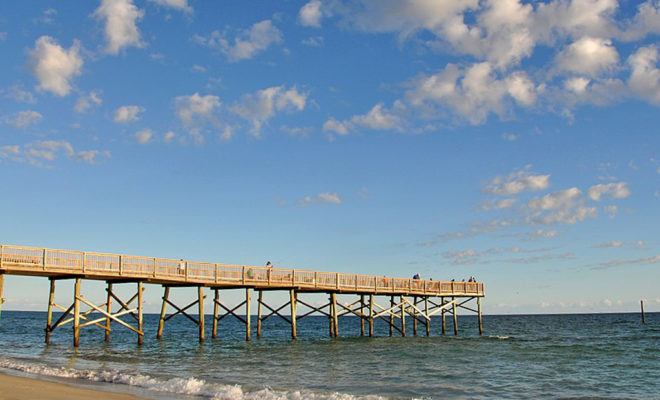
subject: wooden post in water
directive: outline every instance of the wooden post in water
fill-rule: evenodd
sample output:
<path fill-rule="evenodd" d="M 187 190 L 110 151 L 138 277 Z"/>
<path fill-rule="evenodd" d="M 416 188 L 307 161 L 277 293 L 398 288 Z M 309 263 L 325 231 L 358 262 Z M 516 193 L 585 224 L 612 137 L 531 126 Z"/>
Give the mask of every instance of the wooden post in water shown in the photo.
<path fill-rule="evenodd" d="M 214 340 L 217 336 L 218 319 L 219 309 L 219 289 L 215 288 L 214 291 L 214 307 L 213 318 L 212 333 L 212 337 Z"/>
<path fill-rule="evenodd" d="M 50 289 L 48 305 L 47 320 L 47 326 L 45 332 L 45 343 L 48 344 L 50 340 L 50 335 L 52 327 L 51 328 L 52 320 L 52 311 L 54 303 L 55 285 L 55 280 L 50 279 Z"/>
<path fill-rule="evenodd" d="M 457 318 L 456 306 L 455 297 L 452 297 L 452 312 L 453 316 L 454 332 L 455 335 L 458 335 L 458 331 Z"/>
<path fill-rule="evenodd" d="M 481 298 L 479 297 L 477 298 L 478 312 L 478 316 L 479 334 L 482 335 L 483 333 L 482 315 L 481 306 Z"/>
<path fill-rule="evenodd" d="M 250 288 L 246 288 L 246 317 L 245 315 L 246 323 L 246 341 L 250 341 L 251 339 L 251 308 L 250 310 L 251 302 L 251 295 Z"/>
<path fill-rule="evenodd" d="M 641 313 L 642 321 L 643 324 L 646 324 L 645 317 L 644 307 L 644 303 L 643 300 L 640 300 Z"/>
<path fill-rule="evenodd" d="M 441 331 L 443 335 L 446 333 L 446 311 L 444 307 L 445 302 L 444 297 L 441 297 L 441 306 L 443 307 L 441 311 L 441 316 L 442 322 L 441 327 Z"/>
<path fill-rule="evenodd" d="M 374 330 L 374 320 L 373 315 L 374 317 L 373 300 L 373 294 L 370 294 L 369 297 L 369 336 L 373 338 Z"/>
<path fill-rule="evenodd" d="M 257 332 L 257 338 L 261 338 L 262 315 L 262 301 L 263 291 L 259 289 L 258 300 L 258 311 Z"/>
<path fill-rule="evenodd" d="M 390 307 L 389 330 L 389 335 L 390 337 L 393 336 L 394 315 L 394 311 L 393 308 L 395 303 L 394 302 L 394 296 L 390 296 Z"/>
<path fill-rule="evenodd" d="M 107 294 L 106 308 L 108 314 L 111 314 L 111 306 L 112 296 L 111 296 L 113 284 L 111 282 L 107 282 L 107 286 L 106 290 Z M 106 316 L 105 327 L 106 327 L 105 332 L 105 342 L 109 342 L 110 338 L 110 334 L 111 318 Z"/>
<path fill-rule="evenodd" d="M 3 293 L 4 279 L 4 273 L 0 272 L 0 317 L 1 315 L 2 305 L 4 301 L 4 298 L 2 297 Z M 0 254 L 0 261 L 2 258 L 2 254 Z"/>
<path fill-rule="evenodd" d="M 402 294 L 400 297 L 400 308 L 401 316 L 400 314 L 401 322 L 401 329 L 402 337 L 406 336 L 405 315 L 406 307 L 404 297 Z"/>
<path fill-rule="evenodd" d="M 413 335 L 416 336 L 417 336 L 417 312 L 415 308 L 412 309 L 413 315 Z M 413 303 L 416 308 L 417 305 L 417 296 L 414 296 L 413 299 Z"/>
<path fill-rule="evenodd" d="M 138 308 L 138 332 L 139 330 L 138 337 L 138 345 L 142 345 L 144 336 L 143 329 L 143 284 L 140 280 L 137 284 L 137 288 L 138 292 L 137 294 Z M 110 313 L 109 309 L 107 313 Z"/>
<path fill-rule="evenodd" d="M 165 285 L 164 290 L 163 300 L 162 304 L 157 333 L 157 339 L 160 340 L 162 339 L 162 335 L 164 326 L 165 316 L 167 304 L 167 301 L 169 297 L 170 287 L 166 286 Z"/>
<path fill-rule="evenodd" d="M 329 310 L 328 314 L 329 318 L 329 334 L 330 338 L 335 336 L 334 331 L 335 333 L 334 326 L 334 322 L 332 300 L 333 298 L 332 293 L 329 293 L 329 302 L 328 306 Z"/>
<path fill-rule="evenodd" d="M 332 295 L 333 320 L 334 330 L 335 337 L 339 337 L 338 315 L 337 308 L 337 298 L 336 293 L 333 292 Z"/>
<path fill-rule="evenodd" d="M 430 324 L 431 322 L 430 317 L 428 317 L 428 296 L 426 296 L 424 297 L 425 307 L 425 313 L 428 318 L 427 318 L 426 319 L 426 335 L 427 337 L 430 336 Z"/>
<path fill-rule="evenodd" d="M 297 335 L 296 319 L 297 309 L 297 297 L 295 289 L 291 289 L 290 292 L 290 302 L 291 324 L 291 333 L 292 339 L 296 339 Z"/>
<path fill-rule="evenodd" d="M 80 289 L 82 278 L 76 278 L 74 288 L 74 308 L 73 341 L 74 348 L 79 346 L 80 320 L 80 303 L 79 299 L 80 293 Z"/>
<path fill-rule="evenodd" d="M 365 304 L 364 299 L 364 295 L 361 295 L 360 298 L 360 323 L 361 325 L 360 336 L 364 336 L 365 331 L 364 320 L 364 308 Z"/>
<path fill-rule="evenodd" d="M 203 287 L 198 285 L 198 302 L 199 336 L 199 341 L 203 343 L 205 339 L 204 316 L 204 302 Z"/>

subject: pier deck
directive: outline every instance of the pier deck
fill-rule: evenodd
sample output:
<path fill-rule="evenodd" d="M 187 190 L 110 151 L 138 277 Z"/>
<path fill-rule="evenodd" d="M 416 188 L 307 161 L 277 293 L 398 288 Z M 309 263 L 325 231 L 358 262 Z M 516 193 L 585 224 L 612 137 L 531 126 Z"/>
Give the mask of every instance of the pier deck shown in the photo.
<path fill-rule="evenodd" d="M 402 328 L 396 327 L 405 337 L 405 314 L 414 316 L 415 334 L 418 319 L 428 326 L 434 311 L 442 312 L 444 334 L 446 312 L 454 314 L 457 306 L 478 313 L 481 333 L 481 299 L 484 295 L 484 284 L 480 282 L 439 281 L 289 269 L 209 263 L 170 259 L 8 245 L 0 245 L 0 308 L 2 304 L 2 278 L 4 274 L 48 277 L 51 281 L 47 333 L 66 322 L 74 322 L 74 326 L 96 325 L 110 332 L 110 319 L 136 331 L 141 337 L 142 287 L 144 283 L 161 285 L 165 288 L 159 333 L 160 338 L 164 321 L 180 313 L 193 320 L 200 328 L 200 341 L 204 336 L 204 318 L 195 319 L 186 314 L 186 309 L 198 304 L 199 315 L 203 315 L 204 294 L 202 288 L 210 288 L 215 291 L 214 308 L 214 338 L 218 320 L 230 315 L 240 319 L 246 324 L 248 341 L 250 324 L 249 318 L 250 290 L 258 291 L 259 295 L 258 337 L 261 335 L 261 322 L 272 315 L 280 316 L 292 324 L 292 335 L 295 339 L 296 310 L 298 293 L 327 293 L 331 296 L 327 306 L 314 307 L 300 301 L 314 312 L 326 315 L 331 319 L 331 336 L 338 336 L 337 317 L 344 314 L 352 314 L 360 317 L 364 333 L 364 321 L 369 322 L 371 335 L 374 318 L 386 320 L 385 315 L 389 316 L 390 334 L 394 326 L 394 318 L 401 318 Z M 91 304 L 79 294 L 81 279 L 103 280 L 108 283 L 108 301 L 99 307 Z M 55 281 L 60 279 L 76 279 L 74 303 L 69 309 L 53 304 Z M 169 299 L 169 288 L 186 286 L 198 287 L 199 301 L 181 309 Z M 231 309 L 219 302 L 218 293 L 220 289 L 246 289 L 246 301 Z M 112 293 L 112 283 L 138 283 L 138 294 L 125 304 Z M 276 309 L 269 306 L 263 301 L 263 291 L 284 290 L 290 292 L 290 302 Z M 94 312 L 103 314 L 106 325 L 100 324 L 101 320 L 81 323 L 79 307 L 81 302 L 90 307 L 86 315 Z M 51 327 L 52 309 L 53 305 L 72 315 L 72 320 L 59 321 Z M 348 306 L 337 304 L 336 294 L 360 295 L 360 300 Z M 138 321 L 139 328 L 134 328 L 117 317 L 131 313 Z M 390 296 L 390 307 L 382 307 L 373 302 L 373 296 Z M 120 315 L 110 313 L 112 297 L 121 305 Z M 478 299 L 478 311 L 463 305 L 467 300 Z M 174 307 L 179 311 L 165 319 L 166 305 Z M 287 318 L 278 311 L 290 305 L 292 315 Z M 246 318 L 234 313 L 239 306 L 245 306 Z M 262 304 L 273 312 L 262 318 Z M 438 297 L 442 301 L 439 305 L 433 301 L 429 310 L 429 299 Z M 219 306 L 228 312 L 223 316 L 218 318 Z M 138 299 L 137 307 L 129 308 L 128 304 Z M 419 301 L 425 302 L 423 311 Z M 414 297 L 411 303 L 406 297 Z M 365 307 L 370 309 L 369 313 L 364 312 Z M 134 316 L 137 310 L 141 317 Z M 397 304 L 395 297 L 401 299 Z M 452 298 L 446 303 L 445 298 Z"/>

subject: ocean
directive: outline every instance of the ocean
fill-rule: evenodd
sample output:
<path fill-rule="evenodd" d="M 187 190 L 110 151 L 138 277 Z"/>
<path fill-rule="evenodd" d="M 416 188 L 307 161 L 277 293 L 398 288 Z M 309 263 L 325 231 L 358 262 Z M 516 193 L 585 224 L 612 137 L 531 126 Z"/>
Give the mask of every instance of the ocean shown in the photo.
<path fill-rule="evenodd" d="M 134 333 L 114 323 L 110 343 L 105 343 L 102 329 L 90 327 L 82 329 L 80 348 L 72 347 L 72 330 L 70 325 L 53 332 L 49 346 L 44 344 L 45 312 L 3 311 L 0 322 L 0 367 L 4 372 L 66 382 L 75 385 L 132 393 L 146 398 L 199 399 L 422 399 L 660 399 L 660 313 L 646 314 L 647 324 L 642 326 L 640 314 L 527 315 L 483 316 L 485 334 L 479 337 L 476 316 L 459 316 L 459 336 L 454 336 L 450 317 L 447 321 L 448 335 L 440 335 L 440 318 L 433 319 L 431 337 L 426 337 L 421 323 L 417 338 L 412 335 L 412 321 L 408 321 L 407 337 L 389 337 L 387 324 L 379 320 L 375 324 L 375 338 L 361 337 L 359 318 L 340 317 L 340 338 L 328 338 L 328 318 L 310 316 L 298 322 L 298 340 L 291 340 L 289 324 L 272 318 L 264 322 L 262 339 L 256 339 L 256 323 L 250 343 L 244 341 L 244 326 L 231 319 L 221 320 L 218 339 L 210 339 L 211 316 L 207 316 L 207 341 L 199 344 L 197 327 L 182 316 L 166 322 L 163 340 L 156 340 L 158 315 L 145 314 L 145 341 L 139 347 Z"/>

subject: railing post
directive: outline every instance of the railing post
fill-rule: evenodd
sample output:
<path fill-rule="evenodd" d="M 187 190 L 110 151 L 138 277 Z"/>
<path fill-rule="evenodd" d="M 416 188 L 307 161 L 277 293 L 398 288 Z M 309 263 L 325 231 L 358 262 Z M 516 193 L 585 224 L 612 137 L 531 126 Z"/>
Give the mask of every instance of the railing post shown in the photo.
<path fill-rule="evenodd" d="M 46 270 L 46 259 L 47 249 L 44 248 L 43 250 L 42 259 L 42 264 L 43 270 Z"/>
<path fill-rule="evenodd" d="M 297 271 L 293 270 L 292 271 L 291 277 L 292 281 L 292 285 L 295 285 L 295 272 Z"/>
<path fill-rule="evenodd" d="M 0 268 L 1 270 L 3 266 L 4 252 L 4 245 L 0 245 Z"/>
<path fill-rule="evenodd" d="M 187 261 L 186 260 L 184 264 L 185 270 L 185 275 L 184 279 L 187 283 L 188 280 L 189 272 L 189 266 Z"/>
<path fill-rule="evenodd" d="M 119 257 L 119 275 L 122 276 L 123 274 L 123 257 L 121 254 Z"/>
<path fill-rule="evenodd" d="M 157 275 L 157 260 L 154 256 L 153 265 L 154 270 L 153 273 L 153 277 L 156 277 Z"/>
<path fill-rule="evenodd" d="M 215 281 L 217 284 L 218 280 L 219 270 L 219 266 L 216 262 L 215 267 Z"/>
<path fill-rule="evenodd" d="M 242 283 L 245 284 L 246 277 L 246 273 L 245 266 L 243 266 L 242 269 Z"/>
<path fill-rule="evenodd" d="M 316 289 L 318 285 L 317 272 L 314 272 L 314 286 Z"/>
<path fill-rule="evenodd" d="M 336 273 L 336 289 L 339 289 L 340 284 L 339 283 L 339 273 Z"/>
<path fill-rule="evenodd" d="M 358 276 L 356 275 L 354 275 L 355 283 L 355 288 L 357 291 L 358 287 Z"/>
<path fill-rule="evenodd" d="M 86 271 L 86 252 L 82 252 L 82 272 L 85 273 Z"/>

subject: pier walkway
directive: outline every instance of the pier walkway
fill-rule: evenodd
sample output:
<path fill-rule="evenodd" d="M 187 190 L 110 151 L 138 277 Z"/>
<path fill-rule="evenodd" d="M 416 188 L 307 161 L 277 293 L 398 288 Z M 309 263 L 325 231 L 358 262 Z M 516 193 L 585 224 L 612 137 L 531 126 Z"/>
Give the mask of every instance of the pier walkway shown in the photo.
<path fill-rule="evenodd" d="M 108 341 L 112 321 L 138 333 L 138 343 L 143 341 L 142 322 L 142 300 L 143 284 L 163 285 L 164 293 L 158 332 L 158 339 L 162 337 L 165 321 L 179 314 L 188 318 L 199 327 L 200 341 L 204 341 L 204 287 L 214 291 L 213 337 L 216 337 L 218 321 L 233 315 L 246 325 L 246 339 L 251 340 L 251 290 L 258 293 L 257 336 L 261 337 L 261 322 L 272 316 L 279 316 L 292 325 L 292 337 L 296 338 L 296 321 L 314 313 L 328 316 L 331 336 L 339 336 L 338 316 L 353 315 L 360 318 L 361 334 L 365 335 L 365 321 L 369 327 L 369 335 L 373 336 L 373 322 L 379 318 L 390 325 L 390 336 L 395 329 L 405 336 L 405 315 L 413 318 L 414 334 L 417 334 L 417 322 L 425 324 L 427 336 L 430 332 L 431 316 L 439 312 L 442 317 L 442 333 L 446 330 L 445 315 L 452 314 L 454 321 L 454 334 L 458 333 L 456 307 L 476 312 L 479 318 L 479 331 L 482 332 L 481 313 L 481 299 L 484 295 L 484 284 L 479 282 L 451 282 L 312 271 L 306 270 L 233 265 L 147 257 L 6 245 L 0 245 L 0 313 L 2 304 L 3 274 L 48 277 L 50 281 L 46 342 L 54 329 L 67 323 L 74 323 L 74 346 L 79 344 L 79 329 L 90 324 L 104 329 Z M 82 279 L 107 281 L 107 302 L 101 305 L 92 304 L 80 294 Z M 73 304 L 67 308 L 54 303 L 55 282 L 62 279 L 75 279 Z M 177 287 L 195 287 L 199 296 L 196 301 L 184 307 L 177 306 L 170 297 L 170 289 Z M 229 289 L 245 289 L 245 301 L 232 308 L 226 306 L 219 300 L 219 291 Z M 288 291 L 290 300 L 284 305 L 273 307 L 264 302 L 264 291 Z M 137 283 L 137 292 L 128 302 L 121 299 L 112 291 L 113 284 Z M 297 298 L 301 293 L 325 293 L 329 295 L 328 304 L 316 307 Z M 359 300 L 347 305 L 337 302 L 337 294 L 357 295 Z M 389 304 L 382 306 L 374 302 L 374 296 L 389 296 Z M 56 323 L 52 322 L 53 307 L 64 312 Z M 185 311 L 196 305 L 198 309 L 197 319 Z M 297 310 L 298 304 L 310 309 L 298 317 Z M 472 300 L 477 300 L 477 310 L 464 305 Z M 120 311 L 112 312 L 113 300 L 119 305 Z M 166 316 L 168 305 L 178 311 Z M 126 316 L 133 317 L 133 325 L 126 321 Z M 282 310 L 289 307 L 290 315 L 284 315 Z M 240 315 L 236 311 L 244 307 L 244 314 Z M 89 309 L 84 312 L 80 311 L 81 305 Z M 264 316 L 262 306 L 267 309 L 268 314 Z"/>

